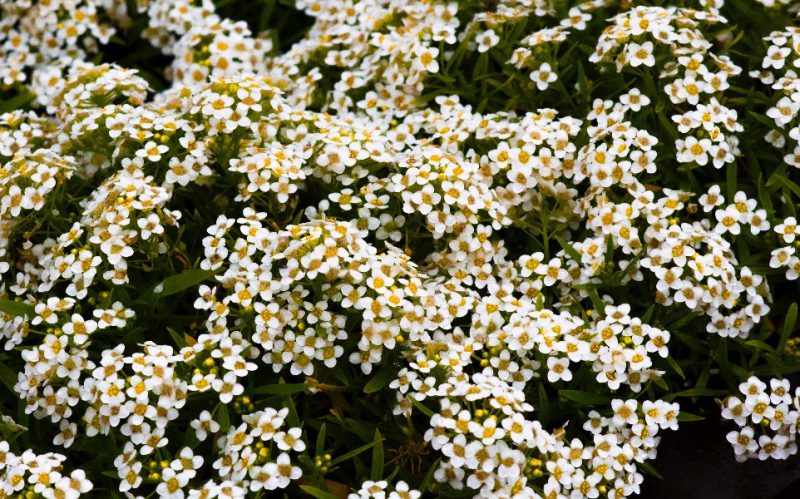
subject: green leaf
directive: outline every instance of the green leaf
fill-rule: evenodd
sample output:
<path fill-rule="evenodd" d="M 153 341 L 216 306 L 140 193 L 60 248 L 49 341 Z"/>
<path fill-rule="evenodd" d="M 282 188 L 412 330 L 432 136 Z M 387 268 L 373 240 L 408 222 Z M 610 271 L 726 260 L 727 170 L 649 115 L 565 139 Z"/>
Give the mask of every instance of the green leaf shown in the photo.
<path fill-rule="evenodd" d="M 750 117 L 759 122 L 765 125 L 771 129 L 775 127 L 775 123 L 771 119 L 766 116 L 754 111 L 749 111 L 748 113 Z"/>
<path fill-rule="evenodd" d="M 776 181 L 781 183 L 795 194 L 800 199 L 800 186 L 783 175 L 776 172 L 772 175 L 767 183 L 768 187 Z"/>
<path fill-rule="evenodd" d="M 0 312 L 4 312 L 13 316 L 24 317 L 26 316 L 31 318 L 36 315 L 34 307 L 24 302 L 5 299 L 0 299 Z"/>
<path fill-rule="evenodd" d="M 312 387 L 313 385 L 309 383 L 298 383 L 296 384 L 282 383 L 272 384 L 258 386 L 253 391 L 254 394 L 265 395 L 278 395 L 287 396 L 302 392 Z"/>
<path fill-rule="evenodd" d="M 198 284 L 203 281 L 208 279 L 215 275 L 217 271 L 197 269 L 190 269 L 167 278 L 153 288 L 152 293 L 161 298 L 171 295 Z"/>
<path fill-rule="evenodd" d="M 581 256 L 579 252 L 572 246 L 568 242 L 564 241 L 560 236 L 554 235 L 553 237 L 567 254 L 576 262 L 581 262 Z"/>
<path fill-rule="evenodd" d="M 283 402 L 283 406 L 287 408 L 289 412 L 287 415 L 286 420 L 291 426 L 298 427 L 302 426 L 302 424 L 293 399 L 291 396 L 286 396 L 282 398 Z"/>
<path fill-rule="evenodd" d="M 783 376 L 794 373 L 800 372 L 800 362 L 792 360 L 787 360 L 787 361 L 758 366 L 753 368 L 751 372 L 745 370 L 742 374 L 743 378 L 750 374 L 754 374 L 758 376 L 766 375 L 770 375 L 774 376 L 778 373 Z"/>
<path fill-rule="evenodd" d="M 309 485 L 301 485 L 300 487 L 303 491 L 312 496 L 318 499 L 339 499 L 338 497 L 330 493 Z"/>
<path fill-rule="evenodd" d="M 197 447 L 200 442 L 197 438 L 195 430 L 190 425 L 186 425 L 186 431 L 185 429 L 183 444 L 193 449 Z"/>
<path fill-rule="evenodd" d="M 588 93 L 589 85 L 588 80 L 586 76 L 585 71 L 580 59 L 577 59 L 577 80 L 579 92 L 582 95 Z"/>
<path fill-rule="evenodd" d="M 228 412 L 228 404 L 219 404 L 217 407 L 217 423 L 219 423 L 219 428 L 221 432 L 225 433 L 231 425 L 231 418 Z"/>
<path fill-rule="evenodd" d="M 371 480 L 376 481 L 380 480 L 383 476 L 384 472 L 384 460 L 383 437 L 377 428 L 376 428 L 374 440 L 375 444 L 372 450 L 372 461 L 370 475 Z"/>
<path fill-rule="evenodd" d="M 14 392 L 14 386 L 17 381 L 17 374 L 4 363 L 0 363 L 0 382 L 8 388 L 12 392 Z"/>
<path fill-rule="evenodd" d="M 702 312 L 691 312 L 689 313 L 681 313 L 679 317 L 673 322 L 669 324 L 669 329 L 675 329 L 687 324 L 698 317 L 702 316 Z"/>
<path fill-rule="evenodd" d="M 605 304 L 600 297 L 595 289 L 589 289 L 587 293 L 592 303 L 593 307 L 600 317 L 604 314 Z"/>
<path fill-rule="evenodd" d="M 545 389 L 544 384 L 540 382 L 538 386 L 538 392 L 539 398 L 538 402 L 539 418 L 543 423 L 549 421 L 549 403 Z"/>
<path fill-rule="evenodd" d="M 332 460 L 330 466 L 331 468 L 348 460 L 368 450 L 384 440 L 381 436 L 379 441 L 378 439 L 361 446 L 338 457 Z"/>
<path fill-rule="evenodd" d="M 315 448 L 315 456 L 320 457 L 324 455 L 325 448 L 326 432 L 327 426 L 326 428 L 326 423 L 322 423 L 319 430 L 316 441 Z"/>
<path fill-rule="evenodd" d="M 230 419 L 227 407 L 227 405 L 220 403 L 217 407 L 217 422 L 219 423 L 221 432 L 226 432 L 230 426 Z"/>
<path fill-rule="evenodd" d="M 767 191 L 766 187 L 764 184 L 763 177 L 761 174 L 758 179 L 757 188 L 758 192 L 759 200 L 762 206 L 767 210 L 768 216 L 772 217 L 774 214 L 774 210 L 771 199 L 771 195 Z"/>
<path fill-rule="evenodd" d="M 665 114 L 666 113 L 656 112 L 657 117 L 661 124 L 670 136 L 673 141 L 679 137 L 677 129 L 675 128 L 673 124 Z"/>
<path fill-rule="evenodd" d="M 649 462 L 643 461 L 637 464 L 648 474 L 653 476 L 661 480 L 664 480 L 664 478 Z"/>
<path fill-rule="evenodd" d="M 737 171 L 738 165 L 734 162 L 728 164 L 726 168 L 726 182 L 728 201 L 729 203 L 733 201 L 737 188 Z"/>
<path fill-rule="evenodd" d="M 774 348 L 762 341 L 751 339 L 753 340 L 748 340 L 744 342 L 744 346 L 745 345 L 754 349 L 769 352 L 774 352 Z"/>
<path fill-rule="evenodd" d="M 167 330 L 172 338 L 175 342 L 178 347 L 181 348 L 185 347 L 187 344 L 185 340 L 178 332 L 173 329 L 167 326 Z"/>
<path fill-rule="evenodd" d="M 676 418 L 680 422 L 688 422 L 701 421 L 705 419 L 704 417 L 687 412 L 681 411 Z"/>
<path fill-rule="evenodd" d="M 0 114 L 1 114 L 19 109 L 31 102 L 35 98 L 35 94 L 26 90 L 7 100 L 0 102 Z"/>
<path fill-rule="evenodd" d="M 654 304 L 651 304 L 641 319 L 643 323 L 647 324 L 649 323 L 654 311 Z"/>
<path fill-rule="evenodd" d="M 607 396 L 593 392 L 577 390 L 560 390 L 559 395 L 563 398 L 586 405 L 601 405 L 609 403 L 609 399 Z"/>
<path fill-rule="evenodd" d="M 682 369 L 678 363 L 672 356 L 668 355 L 666 358 L 667 362 L 680 377 L 685 380 L 686 378 L 684 373 Z"/>
<path fill-rule="evenodd" d="M 778 352 L 782 352 L 794 328 L 796 322 L 798 310 L 798 306 L 796 302 L 793 302 L 790 306 L 786 314 L 779 343 L 777 348 Z"/>
<path fill-rule="evenodd" d="M 694 337 L 674 330 L 670 324 L 669 328 L 674 336 L 693 350 L 703 355 L 707 354 L 707 348 L 705 344 Z"/>
<path fill-rule="evenodd" d="M 363 391 L 367 394 L 377 392 L 383 388 L 395 377 L 396 373 L 395 367 L 390 364 L 386 364 L 377 372 L 375 376 L 368 381 L 364 387 Z"/>
<path fill-rule="evenodd" d="M 418 410 L 428 417 L 433 417 L 434 413 L 431 409 L 426 406 L 419 401 L 417 401 L 412 395 L 410 398 L 412 402 L 412 403 Z"/>
<path fill-rule="evenodd" d="M 721 389 L 699 388 L 693 388 L 666 395 L 664 400 L 670 401 L 675 399 L 679 397 L 718 396 L 723 395 L 728 393 L 728 390 Z"/>
<path fill-rule="evenodd" d="M 120 480 L 119 473 L 115 471 L 110 471 L 106 470 L 108 471 L 103 471 L 102 470 L 101 475 L 111 478 L 115 480 Z"/>
<path fill-rule="evenodd" d="M 420 485 L 418 489 L 424 496 L 428 489 L 433 482 L 434 472 L 438 468 L 441 458 L 437 458 L 426 474 Z"/>

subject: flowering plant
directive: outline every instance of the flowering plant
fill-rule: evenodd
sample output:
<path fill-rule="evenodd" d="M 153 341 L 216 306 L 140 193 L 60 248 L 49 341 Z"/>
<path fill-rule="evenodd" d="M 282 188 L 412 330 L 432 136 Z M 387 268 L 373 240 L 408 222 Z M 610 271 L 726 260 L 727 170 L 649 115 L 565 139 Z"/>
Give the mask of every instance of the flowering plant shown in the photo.
<path fill-rule="evenodd" d="M 800 199 L 800 30 L 793 26 L 798 8 L 787 0 L 610 1 L 522 0 L 317 0 L 237 2 L 202 0 L 22 0 L 0 4 L 0 411 L 0 497 L 268 497 L 276 491 L 319 498 L 518 497 L 623 497 L 639 493 L 663 434 L 705 417 L 725 426 L 737 460 L 783 458 L 796 453 L 800 396 L 787 377 L 800 370 L 796 280 L 800 274 L 797 204 Z"/>

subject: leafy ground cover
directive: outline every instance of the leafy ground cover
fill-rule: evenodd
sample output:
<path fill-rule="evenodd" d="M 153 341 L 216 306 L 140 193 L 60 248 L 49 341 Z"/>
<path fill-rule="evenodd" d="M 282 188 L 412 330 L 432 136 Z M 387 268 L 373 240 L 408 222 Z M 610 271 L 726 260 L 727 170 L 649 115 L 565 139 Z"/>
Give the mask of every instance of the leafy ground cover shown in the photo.
<path fill-rule="evenodd" d="M 798 314 L 800 163 L 800 33 L 795 2 L 768 0 L 648 1 L 566 0 L 421 1 L 27 0 L 0 4 L 0 411 L 0 497 L 417 497 L 620 497 L 638 494 L 661 473 L 653 464 L 662 435 L 695 424 L 714 425 L 736 461 L 786 459 L 796 454 L 800 392 L 789 379 L 800 370 Z"/>

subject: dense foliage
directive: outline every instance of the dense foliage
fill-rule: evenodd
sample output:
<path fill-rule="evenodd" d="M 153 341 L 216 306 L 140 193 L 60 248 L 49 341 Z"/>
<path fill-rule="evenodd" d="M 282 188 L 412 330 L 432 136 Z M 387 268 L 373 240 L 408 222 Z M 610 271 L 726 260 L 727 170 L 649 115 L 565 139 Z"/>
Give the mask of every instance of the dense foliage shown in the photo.
<path fill-rule="evenodd" d="M 257 0 L 16 0 L 0 2 L 0 435 L 0 497 L 320 497 L 622 497 L 639 493 L 644 477 L 659 476 L 652 464 L 662 433 L 704 418 L 725 426 L 736 459 L 784 459 L 796 453 L 800 395 L 786 377 L 800 370 L 800 335 L 796 335 L 800 183 L 800 33 L 796 3 L 788 0 L 613 1 L 521 0 Z"/>

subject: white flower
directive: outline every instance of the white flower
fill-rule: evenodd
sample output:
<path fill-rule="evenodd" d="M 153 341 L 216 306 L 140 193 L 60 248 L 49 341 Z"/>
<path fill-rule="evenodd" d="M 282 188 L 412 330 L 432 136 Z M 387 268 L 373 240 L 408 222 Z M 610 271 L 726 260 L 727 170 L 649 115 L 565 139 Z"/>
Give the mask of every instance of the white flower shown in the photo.
<path fill-rule="evenodd" d="M 651 41 L 647 41 L 642 44 L 632 43 L 628 44 L 628 51 L 630 58 L 630 65 L 633 67 L 637 67 L 643 65 L 650 67 L 655 66 L 655 59 L 653 55 L 653 44 Z"/>
<path fill-rule="evenodd" d="M 491 48 L 495 46 L 499 41 L 499 37 L 492 29 L 479 33 L 476 37 L 476 41 L 478 45 L 477 49 L 479 53 L 483 53 L 487 51 Z"/>
<path fill-rule="evenodd" d="M 782 238 L 787 244 L 793 243 L 798 230 L 797 220 L 793 217 L 788 217 L 780 224 L 776 225 L 774 229 Z"/>
<path fill-rule="evenodd" d="M 280 449 L 285 451 L 292 450 L 296 452 L 300 452 L 304 451 L 306 447 L 305 443 L 302 439 L 302 430 L 299 428 L 291 428 L 285 432 L 280 432 L 275 435 L 274 440 Z"/>
<path fill-rule="evenodd" d="M 530 75 L 531 79 L 536 83 L 537 87 L 540 91 L 546 90 L 549 86 L 549 85 L 557 80 L 557 75 L 553 72 L 549 63 L 543 63 L 535 70 Z"/>
<path fill-rule="evenodd" d="M 683 163 L 689 163 L 694 162 L 702 166 L 708 163 L 708 154 L 711 149 L 711 141 L 708 139 L 698 139 L 692 136 L 688 136 L 683 142 L 679 139 L 676 143 L 678 151 L 677 160 Z"/>
<path fill-rule="evenodd" d="M 414 65 L 421 70 L 432 73 L 438 72 L 439 68 L 437 60 L 439 49 L 431 47 L 419 46 L 415 52 L 417 57 L 414 62 Z"/>
<path fill-rule="evenodd" d="M 161 477 L 161 481 L 155 490 L 161 498 L 170 499 L 181 499 L 185 497 L 185 493 L 183 489 L 188 483 L 189 479 L 189 474 L 185 472 L 176 473 L 172 468 L 165 468 L 162 472 Z"/>
<path fill-rule="evenodd" d="M 727 232 L 737 236 L 740 232 L 740 227 L 739 223 L 741 216 L 741 214 L 733 204 L 722 210 L 718 210 L 715 212 L 715 216 L 718 222 L 714 229 L 716 233 L 723 234 Z"/>
<path fill-rule="evenodd" d="M 547 360 L 548 373 L 547 377 L 549 382 L 554 383 L 560 380 L 569 381 L 572 379 L 572 374 L 569 368 L 569 360 L 566 358 L 561 358 L 549 357 Z"/>
<path fill-rule="evenodd" d="M 612 402 L 611 407 L 614 413 L 612 420 L 612 423 L 619 428 L 626 424 L 632 425 L 638 422 L 637 409 L 638 404 L 636 400 L 633 399 L 625 401 L 618 399 L 614 399 Z"/>
<path fill-rule="evenodd" d="M 159 161 L 164 153 L 165 153 L 169 150 L 168 146 L 161 144 L 157 144 L 153 141 L 149 141 L 144 145 L 142 149 L 136 151 L 136 156 L 148 159 L 150 161 Z"/>

